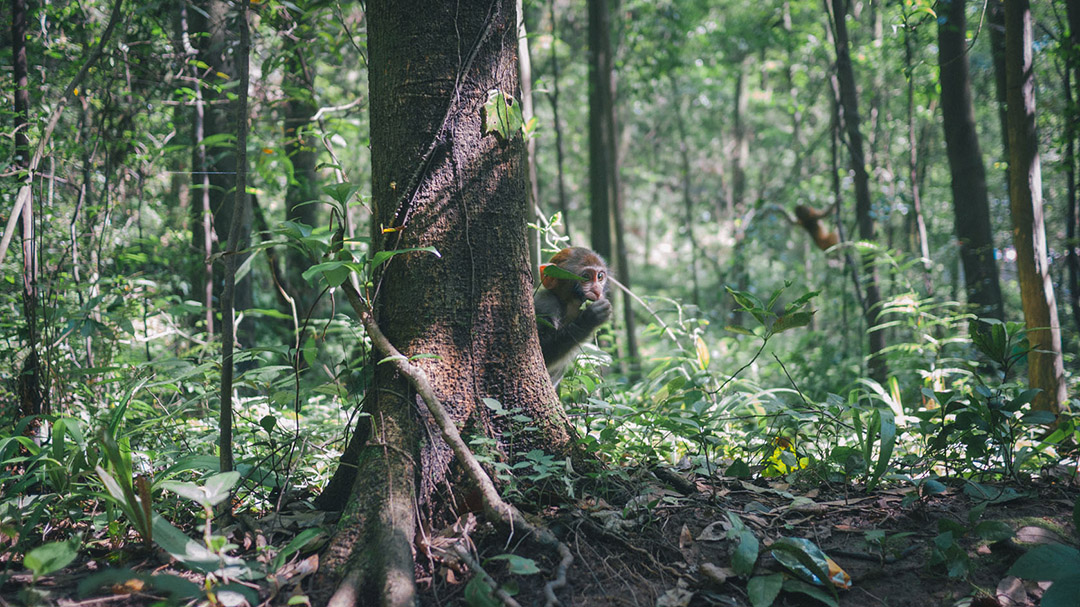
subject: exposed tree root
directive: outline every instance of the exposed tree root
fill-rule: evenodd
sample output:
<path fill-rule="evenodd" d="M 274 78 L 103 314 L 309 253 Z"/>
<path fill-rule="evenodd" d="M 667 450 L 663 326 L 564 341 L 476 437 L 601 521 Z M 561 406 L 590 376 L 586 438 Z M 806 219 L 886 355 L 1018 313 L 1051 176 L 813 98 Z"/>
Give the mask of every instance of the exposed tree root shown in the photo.
<path fill-rule="evenodd" d="M 544 587 L 546 607 L 560 604 L 554 592 L 567 584 L 566 574 L 574 559 L 569 549 L 549 529 L 530 523 L 516 507 L 501 498 L 492 480 L 474 456 L 462 438 L 453 419 L 438 399 L 423 369 L 415 365 L 392 345 L 374 320 L 371 309 L 348 282 L 341 285 L 376 349 L 409 383 L 423 401 L 439 429 L 443 439 L 450 448 L 479 492 L 485 516 L 489 521 L 501 525 L 511 538 L 518 532 L 539 546 L 555 551 L 560 557 L 554 576 Z M 373 510 L 366 508 L 375 517 L 369 518 L 359 513 L 358 522 L 377 527 L 387 526 L 377 543 L 399 548 L 403 545 L 411 545 L 412 531 L 402 528 L 414 526 L 416 512 L 412 501 L 402 503 L 391 496 Z M 372 561 L 372 551 L 357 547 L 353 552 L 367 553 L 367 557 L 349 556 L 342 572 L 340 585 L 329 603 L 332 607 L 351 607 L 363 600 L 365 580 L 371 576 L 363 570 L 373 565 L 387 576 L 394 572 L 401 574 L 400 567 L 385 568 Z M 406 580 L 384 580 L 382 590 L 370 589 L 383 595 L 380 601 L 383 605 L 412 605 L 415 600 L 415 584 L 410 578 L 407 583 L 412 592 L 393 592 L 402 590 Z M 338 550 L 349 549 L 339 543 Z M 404 535 L 409 538 L 408 544 L 404 544 Z M 388 533 L 394 537 L 384 537 Z"/>

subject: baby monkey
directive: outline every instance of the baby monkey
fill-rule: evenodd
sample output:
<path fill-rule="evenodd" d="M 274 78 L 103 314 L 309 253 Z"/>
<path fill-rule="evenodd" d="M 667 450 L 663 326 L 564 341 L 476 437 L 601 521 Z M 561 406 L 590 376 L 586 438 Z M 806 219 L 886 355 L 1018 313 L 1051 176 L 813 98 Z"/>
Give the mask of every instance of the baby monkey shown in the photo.
<path fill-rule="evenodd" d="M 545 363 L 552 382 L 556 387 L 576 355 L 578 346 L 590 338 L 597 327 L 609 319 L 613 311 L 608 297 L 608 268 L 603 259 L 590 249 L 582 247 L 569 247 L 561 250 L 540 268 L 543 288 L 536 293 L 534 300 L 539 338 Z M 548 266 L 554 266 L 577 277 L 572 278 Z M 582 310 L 582 305 L 587 301 L 593 302 Z"/>

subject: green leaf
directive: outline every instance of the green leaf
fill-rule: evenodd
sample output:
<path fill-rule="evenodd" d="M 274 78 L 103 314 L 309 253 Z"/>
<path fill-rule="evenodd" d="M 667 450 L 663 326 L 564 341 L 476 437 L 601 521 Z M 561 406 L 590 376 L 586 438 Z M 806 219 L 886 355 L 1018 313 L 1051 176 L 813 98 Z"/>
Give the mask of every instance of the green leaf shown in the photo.
<path fill-rule="evenodd" d="M 763 311 L 763 303 L 755 296 L 748 292 L 736 290 L 725 286 L 725 288 L 733 298 L 738 305 L 745 310 L 750 311 L 754 310 Z"/>
<path fill-rule="evenodd" d="M 484 134 L 495 132 L 506 142 L 524 128 L 524 122 L 520 105 L 516 101 L 513 96 L 498 89 L 488 90 L 488 98 L 483 108 L 484 120 Z"/>
<path fill-rule="evenodd" d="M 338 271 L 343 267 L 345 262 L 334 260 L 331 261 L 323 262 L 310 267 L 302 273 L 302 278 L 310 283 L 313 278 L 321 273 Z M 336 286 L 341 284 L 344 280 L 331 285 L 332 286 Z"/>
<path fill-rule="evenodd" d="M 723 475 L 738 478 L 748 478 L 752 475 L 750 469 L 747 463 L 741 459 L 736 459 L 725 471 Z"/>
<path fill-rule="evenodd" d="M 490 558 L 489 560 L 494 561 L 504 560 L 507 561 L 508 572 L 517 575 L 532 575 L 541 572 L 534 560 L 507 553 L 498 555 Z"/>
<path fill-rule="evenodd" d="M 260 316 L 265 317 L 283 320 L 291 320 L 292 316 L 281 311 L 273 309 L 250 308 L 243 311 L 246 316 L 256 317 Z"/>
<path fill-rule="evenodd" d="M 982 521 L 976 525 L 975 532 L 978 536 L 988 541 L 993 542 L 1003 541 L 1011 538 L 1015 535 L 1012 527 L 1003 521 L 988 520 Z"/>
<path fill-rule="evenodd" d="M 464 591 L 464 596 L 467 604 L 471 607 L 501 607 L 501 602 L 496 599 L 493 595 L 493 588 L 479 575 L 475 575 L 467 584 Z"/>
<path fill-rule="evenodd" d="M 231 149 L 235 147 L 236 137 L 234 133 L 218 133 L 206 137 L 198 144 L 207 148 L 227 148 Z"/>
<path fill-rule="evenodd" d="M 784 537 L 771 544 L 771 552 L 776 560 L 797 575 L 809 582 L 818 585 L 827 587 L 835 595 L 836 590 L 830 580 L 828 562 L 825 553 L 815 544 L 809 540 L 802 538 L 790 538 Z"/>
<path fill-rule="evenodd" d="M 867 483 L 867 489 L 872 490 L 887 469 L 895 446 L 896 430 L 895 416 L 890 409 L 879 409 L 874 412 L 871 423 L 876 427 L 880 437 L 880 442 L 877 461 L 874 466 L 873 473 Z"/>
<path fill-rule="evenodd" d="M 344 205 L 348 202 L 355 192 L 359 190 L 360 186 L 346 182 L 323 186 L 322 191 L 340 204 Z"/>
<path fill-rule="evenodd" d="M 1060 544 L 1045 544 L 1036 546 L 1020 557 L 1008 571 L 1008 575 L 1036 581 L 1049 581 L 1080 580 L 1080 551 L 1074 548 Z"/>
<path fill-rule="evenodd" d="M 212 552 L 205 546 L 191 539 L 161 516 L 154 515 L 153 523 L 154 541 L 171 556 L 190 568 L 200 571 L 214 573 L 227 577 L 246 579 L 253 577 L 253 571 L 241 559 L 227 555 L 219 555 Z"/>
<path fill-rule="evenodd" d="M 194 483 L 189 482 L 171 481 L 164 481 L 159 484 L 160 487 L 173 492 L 180 496 L 202 505 L 204 496 L 202 489 Z"/>
<path fill-rule="evenodd" d="M 783 586 L 784 576 L 780 572 L 765 576 L 757 576 L 750 578 L 747 584 L 747 591 L 752 607 L 768 607 L 773 604 Z"/>
<path fill-rule="evenodd" d="M 306 547 L 326 538 L 326 534 L 324 530 L 316 527 L 304 530 L 293 538 L 284 548 L 275 555 L 271 562 L 271 572 L 275 572 L 283 566 L 286 560 L 295 553 L 301 551 Z"/>
<path fill-rule="evenodd" d="M 32 571 L 35 578 L 50 574 L 65 567 L 75 560 L 81 540 L 76 536 L 64 541 L 47 543 L 35 548 L 26 554 L 23 560 L 23 565 Z"/>
<path fill-rule="evenodd" d="M 431 245 L 426 247 L 421 247 L 402 249 L 390 251 L 379 251 L 372 257 L 371 266 L 373 270 L 381 265 L 393 257 L 399 254 L 411 252 L 429 252 L 433 254 L 438 258 L 441 258 L 441 254 Z"/>
<path fill-rule="evenodd" d="M 211 476 L 206 479 L 204 483 L 204 489 L 211 506 L 217 505 L 229 497 L 232 489 L 240 479 L 240 472 L 236 471 L 230 471 Z"/>
<path fill-rule="evenodd" d="M 313 335 L 309 335 L 303 344 L 301 352 L 305 362 L 309 368 L 314 368 L 318 351 L 317 344 Z"/>
<path fill-rule="evenodd" d="M 814 312 L 799 311 L 786 314 L 777 318 L 771 328 L 772 333 L 778 333 L 792 329 L 809 325 L 813 317 Z"/>
<path fill-rule="evenodd" d="M 1021 419 L 1021 423 L 1028 425 L 1048 425 L 1052 424 L 1057 420 L 1057 416 L 1053 412 L 1044 410 L 1037 410 L 1026 413 Z"/>
<path fill-rule="evenodd" d="M 729 332 L 745 335 L 753 337 L 756 336 L 753 332 L 747 329 L 737 325 L 728 325 L 723 328 Z"/>
<path fill-rule="evenodd" d="M 797 579 L 789 579 L 783 584 L 783 589 L 788 592 L 803 594 L 815 599 L 825 605 L 832 607 L 840 607 L 837 599 L 823 591 L 820 587 L 812 585 Z"/>
<path fill-rule="evenodd" d="M 1040 602 L 1040 607 L 1077 607 L 1080 603 L 1080 575 L 1076 575 L 1073 578 L 1057 580 L 1046 590 Z"/>
<path fill-rule="evenodd" d="M 585 279 L 580 276 L 553 264 L 545 264 L 543 267 L 543 276 L 546 276 L 563 280 L 571 280 L 582 281 Z"/>
<path fill-rule="evenodd" d="M 759 542 L 752 532 L 748 529 L 744 529 L 739 535 L 739 542 L 732 557 L 732 569 L 737 575 L 746 576 L 750 574 L 758 557 L 759 547 Z"/>

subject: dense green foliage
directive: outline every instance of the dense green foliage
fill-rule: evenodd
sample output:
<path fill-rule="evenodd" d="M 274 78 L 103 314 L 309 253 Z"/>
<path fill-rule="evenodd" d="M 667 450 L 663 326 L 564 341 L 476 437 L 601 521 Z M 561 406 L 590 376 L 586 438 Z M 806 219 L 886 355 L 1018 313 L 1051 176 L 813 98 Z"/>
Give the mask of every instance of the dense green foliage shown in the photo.
<path fill-rule="evenodd" d="M 632 284 L 642 360 L 625 360 L 619 322 L 585 352 L 559 389 L 586 447 L 604 462 L 632 465 L 665 462 L 704 474 L 874 488 L 886 482 L 916 485 L 915 501 L 942 489 L 941 477 L 1022 482 L 1074 454 L 1080 431 L 1073 417 L 1032 410 L 1023 372 L 1027 345 L 1011 247 L 1004 149 L 987 31 L 969 31 L 975 105 L 988 174 L 1007 321 L 975 322 L 965 305 L 937 101 L 936 15 L 930 2 L 855 2 L 848 21 L 864 116 L 879 241 L 857 243 L 844 144 L 835 140 L 832 35 L 820 1 L 627 0 L 615 15 L 620 175 L 629 266 L 615 272 Z M 0 264 L 0 553 L 5 575 L 19 561 L 37 576 L 56 571 L 88 547 L 108 551 L 155 542 L 197 572 L 228 562 L 238 577 L 267 575 L 317 534 L 299 535 L 263 563 L 239 561 L 212 527 L 213 510 L 230 498 L 234 511 L 262 513 L 316 495 L 332 473 L 379 361 L 336 287 L 358 267 L 339 255 L 341 241 L 358 259 L 366 255 L 371 213 L 363 6 L 325 1 L 253 3 L 248 189 L 257 203 L 251 252 L 239 273 L 251 279 L 251 306 L 241 311 L 235 445 L 238 475 L 216 474 L 220 326 L 208 327 L 198 276 L 206 260 L 199 247 L 201 178 L 192 171 L 197 101 L 210 89 L 234 99 L 237 75 L 209 70 L 190 49 L 206 32 L 186 31 L 179 0 L 129 3 L 101 58 L 72 93 L 33 180 L 37 302 L 25 309 L 20 231 Z M 524 4 L 533 67 L 539 190 L 548 244 L 588 244 L 587 40 L 583 3 L 554 0 Z M 1038 118 L 1049 243 L 1062 324 L 1075 328 L 1063 264 L 1069 175 L 1066 124 L 1079 118 L 1061 87 L 1066 55 L 1063 7 L 1035 2 Z M 30 71 L 29 145 L 36 148 L 56 107 L 104 29 L 113 4 L 95 1 L 30 2 L 26 45 Z M 882 275 L 889 382 L 867 379 L 865 334 L 850 256 L 872 252 Z M 318 156 L 315 226 L 285 216 L 286 192 L 306 178 L 294 169 L 284 125 L 290 101 L 320 108 L 302 129 Z M 536 451 L 505 464 L 479 438 L 473 445 L 516 499 L 577 490 L 567 467 Z M 17 191 L 11 56 L 4 50 L 0 87 L 4 95 L 0 195 L 6 222 Z M 796 204 L 827 208 L 839 196 L 842 244 L 823 253 L 790 218 Z M 908 164 L 914 147 L 930 258 L 920 257 Z M 42 402 L 28 411 L 24 387 L 31 346 L 40 358 Z M 217 133 L 200 142 L 212 156 L 235 144 L 230 133 Z M 192 597 L 206 590 L 158 579 L 161 593 Z M 1080 332 L 1065 330 L 1066 369 L 1075 368 Z M 528 116 L 492 126 L 511 137 Z M 981 23 L 983 3 L 970 3 L 969 23 Z M 29 343 L 27 313 L 36 316 L 36 343 Z M 496 415 L 516 415 L 489 401 Z M 623 475 L 617 465 L 595 475 Z M 1070 394 L 1080 380 L 1069 370 Z M 221 263 L 222 241 L 210 261 Z"/>

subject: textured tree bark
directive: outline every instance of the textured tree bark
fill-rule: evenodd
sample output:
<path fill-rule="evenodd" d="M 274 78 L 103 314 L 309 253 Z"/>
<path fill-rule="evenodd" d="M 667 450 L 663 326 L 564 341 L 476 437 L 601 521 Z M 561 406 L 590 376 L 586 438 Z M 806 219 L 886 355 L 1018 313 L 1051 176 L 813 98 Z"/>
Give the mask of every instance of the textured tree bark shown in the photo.
<path fill-rule="evenodd" d="M 977 133 L 971 92 L 966 43 L 965 0 L 942 0 L 943 21 L 938 26 L 939 65 L 943 126 L 950 169 L 956 234 L 959 241 L 968 303 L 973 305 L 977 315 L 1004 320 L 1004 313 L 993 244 L 985 170 Z"/>
<path fill-rule="evenodd" d="M 390 343 L 406 356 L 433 355 L 414 359 L 464 436 L 493 438 L 498 449 L 490 455 L 507 461 L 536 447 L 563 457 L 575 455 L 572 430 L 557 401 L 540 354 L 534 318 L 526 230 L 528 213 L 525 144 L 520 133 L 506 138 L 484 130 L 484 107 L 489 91 L 517 92 L 517 25 L 514 0 L 475 0 L 459 3 L 430 3 L 419 0 L 368 0 L 371 116 L 373 248 L 386 251 L 431 246 L 440 253 L 401 253 L 385 265 L 368 295 L 374 297 L 375 320 Z M 338 588 L 331 605 L 375 604 L 408 605 L 415 603 L 413 540 L 417 522 L 450 518 L 469 490 L 457 461 L 410 385 L 389 364 L 378 365 L 366 412 L 370 417 L 371 437 L 360 450 L 356 479 L 338 531 L 330 545 L 323 588 Z M 493 399 L 530 417 L 536 430 L 525 431 L 506 417 L 494 417 L 482 399 Z"/>
<path fill-rule="evenodd" d="M 876 229 L 872 213 L 870 188 L 858 110 L 856 83 L 850 57 L 849 42 L 846 26 L 846 3 L 842 0 L 831 0 L 835 31 L 836 65 L 840 102 L 850 155 L 850 162 L 856 198 L 856 214 L 859 239 L 870 242 L 876 242 Z M 865 295 L 863 302 L 869 337 L 869 371 L 872 378 L 882 384 L 886 381 L 888 373 L 883 353 L 885 346 L 885 331 L 879 328 L 881 309 L 881 296 L 878 276 L 872 252 L 863 255 L 861 272 Z"/>
<path fill-rule="evenodd" d="M 1006 0 L 1005 5 L 1005 21 L 1010 203 L 1022 303 L 1029 342 L 1033 349 L 1028 356 L 1028 374 L 1031 387 L 1043 390 L 1032 402 L 1032 407 L 1056 411 L 1067 397 L 1062 355 L 1061 332 L 1050 273 L 1043 212 L 1040 158 L 1037 147 L 1032 50 L 1032 26 L 1029 0 Z"/>

